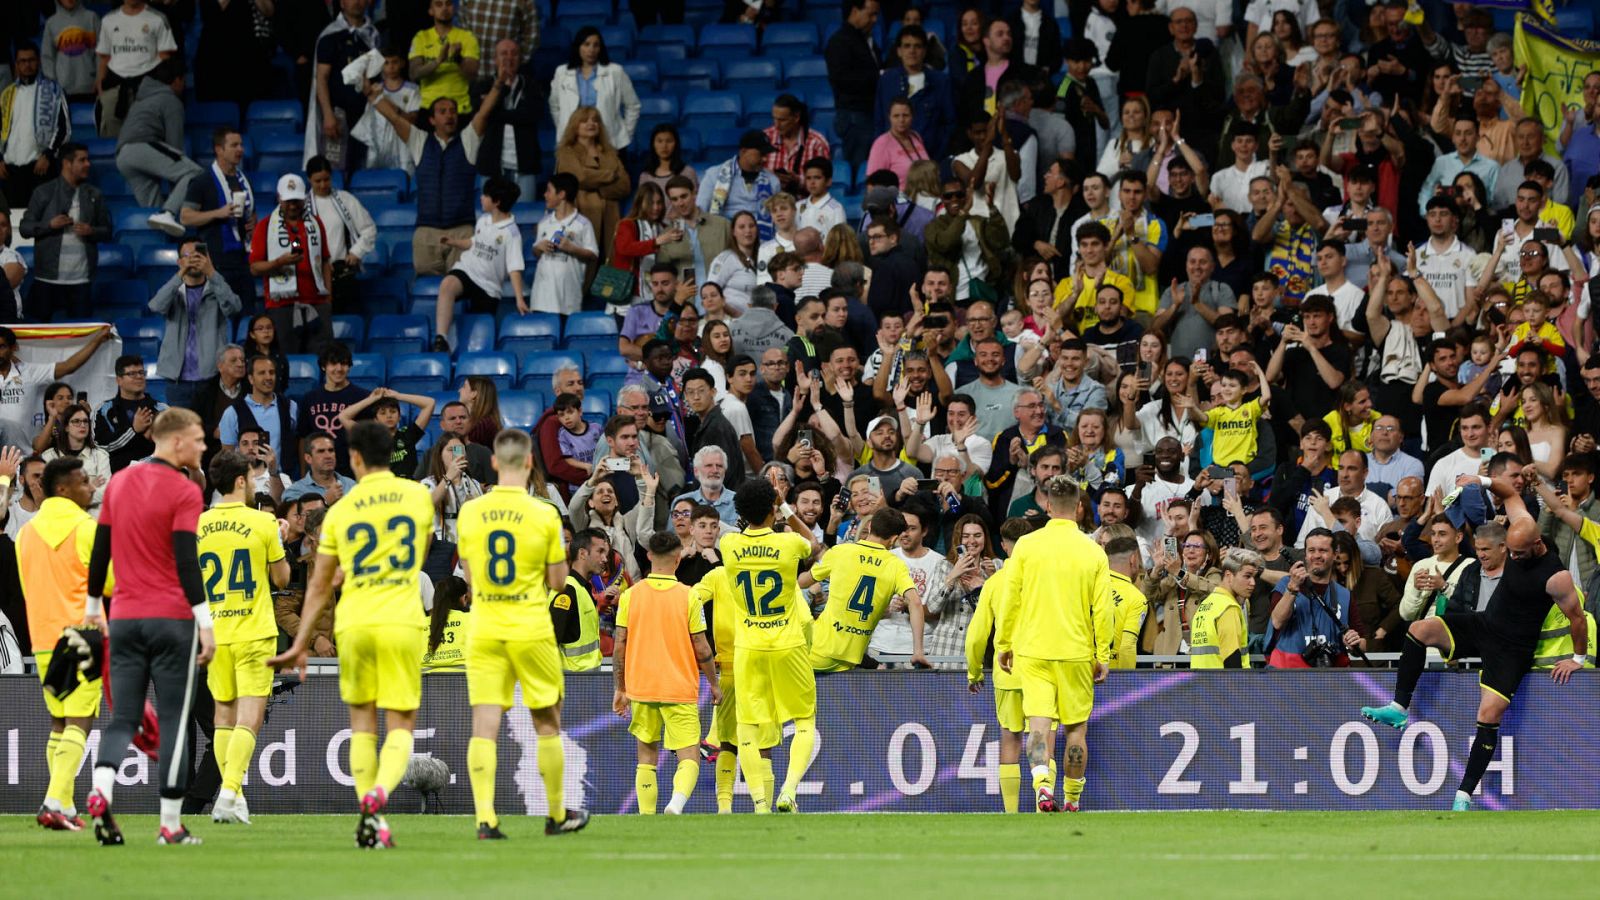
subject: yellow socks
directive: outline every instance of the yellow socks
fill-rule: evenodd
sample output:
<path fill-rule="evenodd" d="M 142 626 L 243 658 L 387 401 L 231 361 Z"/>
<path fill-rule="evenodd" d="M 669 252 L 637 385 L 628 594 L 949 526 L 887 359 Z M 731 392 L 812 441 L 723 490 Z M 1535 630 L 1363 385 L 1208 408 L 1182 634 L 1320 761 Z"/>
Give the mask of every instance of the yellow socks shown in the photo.
<path fill-rule="evenodd" d="M 657 811 L 658 792 L 657 777 L 657 765 L 640 763 L 636 765 L 635 784 L 639 813 L 643 815 L 654 815 Z"/>
<path fill-rule="evenodd" d="M 469 740 L 468 755 L 469 775 L 477 822 L 494 827 L 499 823 L 494 809 L 496 768 L 497 764 L 497 743 L 492 739 L 473 737 Z"/>
<path fill-rule="evenodd" d="M 708 744 L 717 745 L 722 742 L 719 738 L 719 726 L 717 712 L 717 708 L 714 704 L 711 709 L 709 725 L 704 739 Z M 730 737 L 736 737 L 736 735 L 730 735 Z"/>
<path fill-rule="evenodd" d="M 1047 786 L 1052 796 L 1054 796 L 1057 782 L 1058 772 L 1057 761 L 1053 757 L 1049 762 L 1049 772 Z"/>
<path fill-rule="evenodd" d="M 782 795 L 792 797 L 800 781 L 805 775 L 817 745 L 818 737 L 814 719 L 797 719 L 795 723 L 795 732 L 791 741 L 785 780 L 783 784 Z"/>
<path fill-rule="evenodd" d="M 759 726 L 740 723 L 738 727 L 739 747 L 737 758 L 739 766 L 750 793 L 755 813 L 759 814 L 770 813 L 770 776 L 766 774 L 771 768 L 763 769 L 763 758 L 760 753 L 759 740 L 760 730 Z"/>
<path fill-rule="evenodd" d="M 1003 809 L 1007 813 L 1017 813 L 1019 805 L 1019 792 L 1021 780 L 1020 763 L 1000 764 L 998 768 L 998 777 Z"/>
<path fill-rule="evenodd" d="M 256 745 L 256 734 L 245 727 L 234 727 L 226 743 L 226 754 L 223 775 L 222 789 L 236 794 L 240 791 L 243 780 L 248 770 Z M 218 745 L 219 763 L 223 761 L 223 745 Z"/>
<path fill-rule="evenodd" d="M 669 814 L 681 814 L 696 786 L 699 775 L 699 759 L 679 759 L 672 782 L 673 792 L 665 811 Z"/>
<path fill-rule="evenodd" d="M 739 758 L 737 752 L 723 747 L 718 754 L 715 765 L 715 777 L 717 808 L 719 814 L 731 813 Z"/>
<path fill-rule="evenodd" d="M 51 773 L 53 778 L 56 753 L 58 748 L 61 737 L 59 733 L 52 731 L 47 738 L 46 759 L 47 771 Z"/>
<path fill-rule="evenodd" d="M 218 726 L 214 730 L 211 740 L 211 748 L 224 783 L 223 789 L 226 790 L 226 769 L 229 757 L 228 755 L 234 726 Z"/>
<path fill-rule="evenodd" d="M 775 780 L 772 758 L 759 755 L 765 793 L 769 806 L 775 797 L 774 790 Z"/>
<path fill-rule="evenodd" d="M 350 771 L 358 800 L 370 792 L 376 781 L 378 765 L 377 737 L 375 733 L 356 731 L 352 731 L 349 743 Z"/>
<path fill-rule="evenodd" d="M 64 811 L 74 809 L 74 788 L 76 776 L 85 752 L 85 735 L 82 729 L 68 725 L 55 743 L 55 753 L 50 767 L 51 776 L 46 797 L 57 800 Z"/>
<path fill-rule="evenodd" d="M 404 777 L 408 767 L 414 743 L 413 736 L 409 730 L 391 729 L 386 734 L 379 758 L 375 785 L 383 788 L 387 794 L 392 794 Z"/>
<path fill-rule="evenodd" d="M 540 734 L 537 738 L 537 758 L 538 766 L 546 791 L 549 808 L 549 818 L 559 824 L 566 820 L 566 810 L 564 802 L 564 754 L 560 733 L 548 735 Z"/>
<path fill-rule="evenodd" d="M 1066 802 L 1073 804 L 1078 804 L 1085 784 L 1085 778 L 1064 778 L 1063 783 L 1064 793 Z"/>

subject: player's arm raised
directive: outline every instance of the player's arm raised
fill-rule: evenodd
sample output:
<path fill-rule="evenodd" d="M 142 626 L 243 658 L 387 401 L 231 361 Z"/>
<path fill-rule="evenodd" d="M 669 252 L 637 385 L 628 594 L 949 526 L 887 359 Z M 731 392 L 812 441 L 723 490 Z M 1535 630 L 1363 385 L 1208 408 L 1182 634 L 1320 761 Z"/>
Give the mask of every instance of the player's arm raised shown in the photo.
<path fill-rule="evenodd" d="M 1589 638 L 1583 600 L 1573 581 L 1569 571 L 1561 570 L 1547 582 L 1546 590 L 1569 620 L 1573 647 L 1573 656 L 1556 664 L 1552 669 L 1551 676 L 1556 683 L 1565 684 L 1572 673 L 1583 668 L 1587 660 Z"/>
<path fill-rule="evenodd" d="M 909 615 L 912 634 L 912 649 L 911 662 L 914 667 L 932 668 L 932 664 L 927 658 L 924 651 L 924 637 L 926 614 L 919 592 L 913 588 L 903 593 Z"/>
<path fill-rule="evenodd" d="M 720 703 L 723 697 L 715 662 L 715 655 L 704 630 L 691 634 L 692 643 L 697 663 L 701 674 L 709 685 L 711 697 L 713 704 Z"/>

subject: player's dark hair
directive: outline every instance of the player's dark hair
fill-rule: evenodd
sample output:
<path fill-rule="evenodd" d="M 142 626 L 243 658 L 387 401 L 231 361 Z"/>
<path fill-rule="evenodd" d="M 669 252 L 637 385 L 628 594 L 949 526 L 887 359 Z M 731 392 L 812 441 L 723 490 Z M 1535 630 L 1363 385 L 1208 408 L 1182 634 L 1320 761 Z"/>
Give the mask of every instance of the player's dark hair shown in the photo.
<path fill-rule="evenodd" d="M 759 527 L 773 517 L 777 499 L 775 488 L 765 478 L 749 479 L 737 488 L 734 500 L 735 510 L 738 516 L 751 526 Z"/>
<path fill-rule="evenodd" d="M 213 490 L 223 494 L 231 493 L 239 478 L 249 478 L 250 463 L 242 453 L 236 450 L 222 450 L 213 458 L 208 471 L 209 482 Z"/>
<path fill-rule="evenodd" d="M 1109 541 L 1104 548 L 1106 555 L 1111 558 L 1123 557 L 1133 554 L 1140 554 L 1141 550 L 1136 538 L 1124 536 L 1115 538 Z"/>
<path fill-rule="evenodd" d="M 1508 465 L 1513 462 L 1521 462 L 1519 455 L 1511 452 L 1499 452 L 1490 458 L 1487 470 L 1490 477 L 1494 477 L 1503 473 Z"/>
<path fill-rule="evenodd" d="M 359 457 L 366 469 L 390 469 L 393 450 L 394 436 L 389 429 L 374 421 L 363 421 L 355 424 L 348 432 L 348 445 L 352 457 Z"/>
<path fill-rule="evenodd" d="M 428 653 L 434 653 L 440 645 L 451 612 L 466 609 L 464 600 L 468 592 L 468 584 L 460 577 L 452 575 L 444 577 L 435 582 L 433 604 L 431 613 L 428 646 Z"/>
<path fill-rule="evenodd" d="M 331 364 L 341 364 L 347 366 L 353 365 L 353 355 L 349 347 L 342 342 L 335 341 L 327 345 L 319 357 L 319 368 L 324 369 Z"/>
<path fill-rule="evenodd" d="M 83 467 L 83 459 L 75 456 L 60 456 L 46 464 L 41 480 L 42 489 L 46 498 L 57 496 L 58 489 L 65 480 L 67 476 Z"/>
<path fill-rule="evenodd" d="M 582 410 L 582 399 L 577 394 L 568 392 L 560 394 L 556 397 L 552 408 L 554 412 L 559 413 L 572 409 Z"/>
<path fill-rule="evenodd" d="M 682 549 L 682 541 L 675 531 L 671 529 L 663 529 L 653 533 L 647 542 L 647 552 L 652 558 L 674 556 Z"/>
<path fill-rule="evenodd" d="M 1564 478 L 1570 473 L 1578 473 L 1592 476 L 1594 472 L 1593 457 L 1589 454 L 1572 453 L 1565 457 L 1560 468 L 1560 473 Z"/>
<path fill-rule="evenodd" d="M 597 528 L 588 528 L 575 532 L 569 544 L 569 561 L 575 561 L 579 551 L 591 549 L 595 540 L 605 541 L 609 544 L 610 538 L 604 530 Z"/>
<path fill-rule="evenodd" d="M 903 514 L 898 510 L 886 507 L 874 513 L 868 521 L 868 531 L 875 537 L 882 538 L 886 541 L 892 541 L 905 531 L 907 527 L 907 523 Z"/>
<path fill-rule="evenodd" d="M 1002 523 L 1000 530 L 1000 536 L 1002 540 L 1014 543 L 1022 537 L 1036 530 L 1039 523 L 1033 518 L 1017 516 L 1008 519 Z"/>
<path fill-rule="evenodd" d="M 690 381 L 700 381 L 705 383 L 710 390 L 715 390 L 715 381 L 713 377 L 707 369 L 700 367 L 694 367 L 687 370 L 681 378 L 681 382 L 685 391 Z"/>
<path fill-rule="evenodd" d="M 1252 510 L 1250 514 L 1252 518 L 1259 515 L 1268 515 L 1276 527 L 1280 529 L 1284 528 L 1284 518 L 1281 512 L 1274 507 L 1270 506 L 1260 506 Z"/>
<path fill-rule="evenodd" d="M 521 193 L 520 188 L 517 183 L 502 176 L 496 176 L 488 179 L 483 186 L 481 193 L 495 203 L 497 209 L 502 212 L 511 212 L 514 205 L 519 198 Z"/>
<path fill-rule="evenodd" d="M 1056 475 L 1047 480 L 1044 486 L 1051 512 L 1059 512 L 1063 514 L 1072 514 L 1077 510 L 1080 493 L 1080 486 L 1074 478 L 1068 475 Z"/>
<path fill-rule="evenodd" d="M 1318 538 L 1326 538 L 1331 541 L 1334 533 L 1330 529 L 1319 527 L 1312 530 L 1306 534 L 1303 544 L 1308 544 L 1311 539 Z"/>
<path fill-rule="evenodd" d="M 714 518 L 720 520 L 720 514 L 716 508 L 706 504 L 698 504 L 692 508 L 690 516 L 691 522 Z"/>

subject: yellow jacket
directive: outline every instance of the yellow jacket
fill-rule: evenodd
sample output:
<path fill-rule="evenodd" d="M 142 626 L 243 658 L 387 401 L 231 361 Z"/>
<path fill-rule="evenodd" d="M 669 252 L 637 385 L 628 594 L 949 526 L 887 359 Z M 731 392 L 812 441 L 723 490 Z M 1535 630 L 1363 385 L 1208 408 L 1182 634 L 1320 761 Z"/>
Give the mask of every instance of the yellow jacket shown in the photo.
<path fill-rule="evenodd" d="M 996 652 L 1012 651 L 1019 656 L 1056 661 L 1110 663 L 1114 629 L 1114 613 L 1108 561 L 1104 551 L 1071 520 L 1052 518 L 1045 527 L 1019 539 L 1005 569 L 1017 569 L 1007 583 L 1007 598 L 998 618 Z"/>
<path fill-rule="evenodd" d="M 1135 669 L 1141 627 L 1148 604 L 1146 597 L 1128 577 L 1117 572 L 1112 572 L 1110 587 L 1115 607 L 1114 621 L 1115 641 L 1110 666 L 1115 669 Z"/>
<path fill-rule="evenodd" d="M 983 678 L 983 665 L 985 652 L 998 617 L 996 608 L 1004 605 L 1008 596 L 1009 576 L 1016 571 L 1012 565 L 1004 565 L 986 581 L 980 592 L 978 603 L 968 624 L 965 639 L 965 652 L 969 682 L 975 682 Z M 1017 690 L 1021 688 L 1020 678 L 996 666 L 993 670 L 993 687 L 997 690 Z"/>

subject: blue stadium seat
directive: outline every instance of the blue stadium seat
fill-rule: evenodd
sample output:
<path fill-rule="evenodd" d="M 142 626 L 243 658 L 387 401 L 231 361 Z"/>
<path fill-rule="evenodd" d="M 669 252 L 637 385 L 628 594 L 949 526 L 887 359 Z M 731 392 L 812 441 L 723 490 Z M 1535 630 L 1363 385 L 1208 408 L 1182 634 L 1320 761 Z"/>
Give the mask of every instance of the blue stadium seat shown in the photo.
<path fill-rule="evenodd" d="M 645 118 L 665 119 L 676 122 L 680 114 L 678 98 L 671 94 L 644 94 L 639 96 L 641 107 L 641 122 Z M 640 130 L 649 131 L 641 126 Z"/>
<path fill-rule="evenodd" d="M 585 418 L 592 422 L 602 425 L 611 417 L 613 397 L 609 394 L 597 391 L 585 391 L 582 403 L 582 411 Z"/>
<path fill-rule="evenodd" d="M 818 51 L 818 33 L 815 24 L 810 22 L 769 23 L 761 33 L 761 48 L 763 55 L 808 56 Z"/>
<path fill-rule="evenodd" d="M 332 332 L 334 340 L 342 342 L 353 351 L 363 350 L 365 331 L 365 318 L 358 315 L 335 315 L 332 319 Z"/>
<path fill-rule="evenodd" d="M 520 203 L 513 208 L 513 218 L 519 229 L 523 229 L 526 236 L 531 237 L 534 230 L 547 211 L 543 204 Z"/>
<path fill-rule="evenodd" d="M 707 92 L 719 86 L 721 75 L 719 62 L 713 58 L 678 61 L 663 61 L 659 62 L 663 89 L 673 91 L 686 98 L 697 92 Z"/>
<path fill-rule="evenodd" d="M 168 382 L 165 378 L 149 377 L 145 385 L 146 394 L 159 403 L 167 403 L 167 396 Z M 125 352 L 134 352 L 125 348 Z"/>
<path fill-rule="evenodd" d="M 416 227 L 416 208 L 412 206 L 386 206 L 371 211 L 377 226 L 381 229 L 389 228 L 413 231 Z"/>
<path fill-rule="evenodd" d="M 633 28 L 631 24 L 598 25 L 602 40 L 610 56 L 614 60 L 630 58 L 633 54 L 635 39 Z M 565 22 L 565 8 L 562 15 Z"/>
<path fill-rule="evenodd" d="M 362 292 L 367 310 L 371 314 L 389 313 L 394 314 L 408 312 L 410 305 L 410 293 L 407 279 L 398 276 L 374 277 L 362 283 Z"/>
<path fill-rule="evenodd" d="M 737 127 L 723 126 L 716 127 L 702 126 L 700 134 L 704 144 L 703 157 L 711 164 L 720 164 L 737 154 L 739 143 L 745 129 Z"/>
<path fill-rule="evenodd" d="M 375 353 L 424 352 L 433 335 L 433 322 L 419 315 L 374 315 L 368 323 L 367 347 Z"/>
<path fill-rule="evenodd" d="M 81 141 L 88 151 L 92 163 L 97 164 L 113 165 L 117 140 L 116 138 L 87 137 Z"/>
<path fill-rule="evenodd" d="M 398 354 L 390 359 L 388 367 L 388 386 L 399 393 L 425 394 L 444 390 L 448 382 L 451 366 L 448 355 L 443 353 Z"/>
<path fill-rule="evenodd" d="M 364 389 L 371 390 L 385 384 L 387 380 L 387 355 L 382 352 L 354 353 L 348 379 L 354 384 Z"/>
<path fill-rule="evenodd" d="M 187 127 L 204 127 L 209 130 L 221 126 L 237 127 L 239 123 L 239 109 L 236 103 L 227 101 L 197 101 L 186 104 L 185 117 Z"/>
<path fill-rule="evenodd" d="M 520 390 L 501 390 L 498 397 L 500 412 L 507 426 L 525 430 L 531 430 L 547 406 L 539 395 L 532 391 Z"/>
<path fill-rule="evenodd" d="M 781 69 L 776 59 L 751 59 L 729 62 L 723 69 L 724 82 L 727 88 L 735 90 L 758 90 L 775 88 L 781 81 Z"/>
<path fill-rule="evenodd" d="M 617 345 L 617 339 L 615 335 L 581 335 L 568 337 L 563 341 L 562 350 L 583 354 L 598 352 L 615 352 Z"/>
<path fill-rule="evenodd" d="M 496 342 L 496 349 L 521 355 L 534 351 L 554 351 L 560 335 L 560 316 L 553 313 L 535 313 L 525 315 L 508 315 L 501 319 Z"/>
<path fill-rule="evenodd" d="M 627 360 L 614 351 L 610 352 L 591 352 L 584 355 L 586 372 L 591 385 L 595 378 L 614 375 L 626 376 L 631 370 Z"/>
<path fill-rule="evenodd" d="M 566 320 L 563 333 L 567 337 L 589 335 L 605 335 L 614 337 L 618 332 L 618 327 L 614 317 L 604 312 L 595 311 L 573 313 Z"/>
<path fill-rule="evenodd" d="M 621 64 L 624 71 L 633 83 L 636 93 L 642 91 L 654 91 L 658 85 L 660 76 L 658 65 L 655 60 L 639 60 L 635 59 Z"/>
<path fill-rule="evenodd" d="M 89 182 L 100 190 L 108 202 L 132 202 L 132 191 L 126 180 L 113 164 L 95 166 L 91 163 Z"/>
<path fill-rule="evenodd" d="M 640 43 L 635 49 L 635 58 L 652 61 L 659 63 L 674 61 L 680 61 L 688 58 L 689 47 L 681 43 L 670 41 L 666 42 Z"/>
<path fill-rule="evenodd" d="M 272 153 L 259 155 L 254 162 L 254 171 L 250 174 L 252 187 L 259 183 L 276 187 L 277 181 L 282 175 L 291 173 L 298 174 L 302 173 L 302 153 L 297 151 L 292 153 Z M 258 208 L 263 209 L 270 208 L 260 204 L 258 199 Z"/>
<path fill-rule="evenodd" d="M 835 108 L 835 99 L 831 89 L 822 88 L 807 91 L 804 98 L 808 106 L 813 112 L 822 111 L 834 112 Z"/>
<path fill-rule="evenodd" d="M 418 276 L 412 284 L 411 289 L 411 296 L 415 299 L 419 298 L 436 299 L 439 291 L 439 286 L 442 280 L 442 276 Z"/>
<path fill-rule="evenodd" d="M 702 131 L 720 128 L 736 128 L 742 116 L 742 100 L 739 94 L 732 92 L 696 92 L 686 97 L 683 106 L 683 123 Z"/>
<path fill-rule="evenodd" d="M 458 355 L 462 353 L 491 351 L 497 349 L 495 345 L 496 330 L 495 317 L 489 314 L 468 314 L 457 316 L 452 323 L 451 345 L 456 348 Z"/>
<path fill-rule="evenodd" d="M 410 234 L 402 231 L 390 234 L 399 238 L 389 244 L 388 261 L 390 271 L 399 273 L 412 271 L 414 258 L 414 249 Z M 380 238 L 385 235 L 380 229 Z"/>
<path fill-rule="evenodd" d="M 260 130 L 260 126 L 288 126 L 288 130 L 294 130 L 304 124 L 305 115 L 299 102 L 292 100 L 259 100 L 250 103 L 247 110 L 245 128 L 253 131 Z"/>
<path fill-rule="evenodd" d="M 316 356 L 308 354 L 292 354 L 287 356 L 289 372 L 290 395 L 302 395 L 317 384 L 320 377 Z M 248 324 L 248 316 L 245 321 L 241 321 L 241 329 L 246 328 Z"/>
<path fill-rule="evenodd" d="M 703 140 L 698 129 L 690 128 L 680 130 L 679 134 L 681 153 L 686 162 L 702 162 L 705 150 Z M 648 133 L 644 140 L 649 141 Z"/>
<path fill-rule="evenodd" d="M 145 307 L 151 295 L 145 282 L 141 280 L 123 280 L 113 281 L 98 279 L 91 284 L 91 296 L 93 304 L 98 308 L 105 306 L 130 306 L 138 308 Z"/>
<path fill-rule="evenodd" d="M 148 223 L 148 217 L 160 210 L 135 207 L 123 207 L 120 212 L 113 212 L 113 231 L 119 235 L 125 232 L 156 232 Z"/>
<path fill-rule="evenodd" d="M 474 375 L 488 377 L 493 380 L 498 390 L 503 392 L 511 389 L 517 374 L 517 362 L 515 356 L 509 353 L 487 351 L 471 353 L 461 353 L 455 363 L 453 384 L 459 386 L 466 377 Z"/>
<path fill-rule="evenodd" d="M 81 130 L 87 133 L 92 133 L 96 132 L 95 121 L 95 107 L 93 103 L 75 103 L 69 105 L 69 118 L 71 127 L 74 131 Z"/>
<path fill-rule="evenodd" d="M 586 383 L 587 387 L 586 392 L 601 393 L 611 397 L 615 406 L 617 394 L 624 385 L 627 375 L 601 375 L 599 376 L 591 376 Z"/>
<path fill-rule="evenodd" d="M 558 0 L 557 11 L 563 23 L 567 23 L 570 18 L 581 17 L 599 17 L 610 21 L 613 14 L 613 3 L 609 0 Z"/>
<path fill-rule="evenodd" d="M 557 370 L 568 364 L 576 365 L 582 371 L 584 361 L 582 353 L 559 351 L 532 351 L 522 356 L 519 367 L 520 375 L 519 385 L 525 389 L 531 388 L 549 390 L 551 383 L 551 378 Z"/>
<path fill-rule="evenodd" d="M 125 346 L 129 340 L 145 340 L 159 342 L 165 331 L 165 319 L 154 316 L 142 316 L 117 319 L 114 324 L 116 333 L 123 339 Z M 123 353 L 132 354 L 138 351 L 124 349 Z"/>
<path fill-rule="evenodd" d="M 751 89 L 742 91 L 742 99 L 744 111 L 743 127 L 763 129 L 772 124 L 771 112 L 776 98 L 785 92 L 773 89 Z"/>
<path fill-rule="evenodd" d="M 701 56 L 712 54 L 732 58 L 755 55 L 757 45 L 757 35 L 754 25 L 734 24 L 710 24 L 700 30 L 697 44 Z"/>
<path fill-rule="evenodd" d="M 131 248 L 119 243 L 109 243 L 99 246 L 98 257 L 97 278 L 121 278 L 132 274 L 135 266 L 135 258 Z"/>
<path fill-rule="evenodd" d="M 153 270 L 162 277 L 163 282 L 176 270 L 178 255 L 178 249 L 174 244 L 165 246 L 149 246 L 141 248 L 136 255 L 138 269 L 142 272 Z"/>
<path fill-rule="evenodd" d="M 821 57 L 809 57 L 785 61 L 785 85 L 799 95 L 808 99 L 811 92 L 830 89 L 826 61 Z"/>
<path fill-rule="evenodd" d="M 363 169 L 352 173 L 348 189 L 370 208 L 376 200 L 390 205 L 400 203 L 405 199 L 409 186 L 408 177 L 404 171 L 399 169 Z"/>
<path fill-rule="evenodd" d="M 685 24 L 655 24 L 638 36 L 636 46 L 642 50 L 646 46 L 653 45 L 674 44 L 691 49 L 696 45 L 695 27 Z"/>

